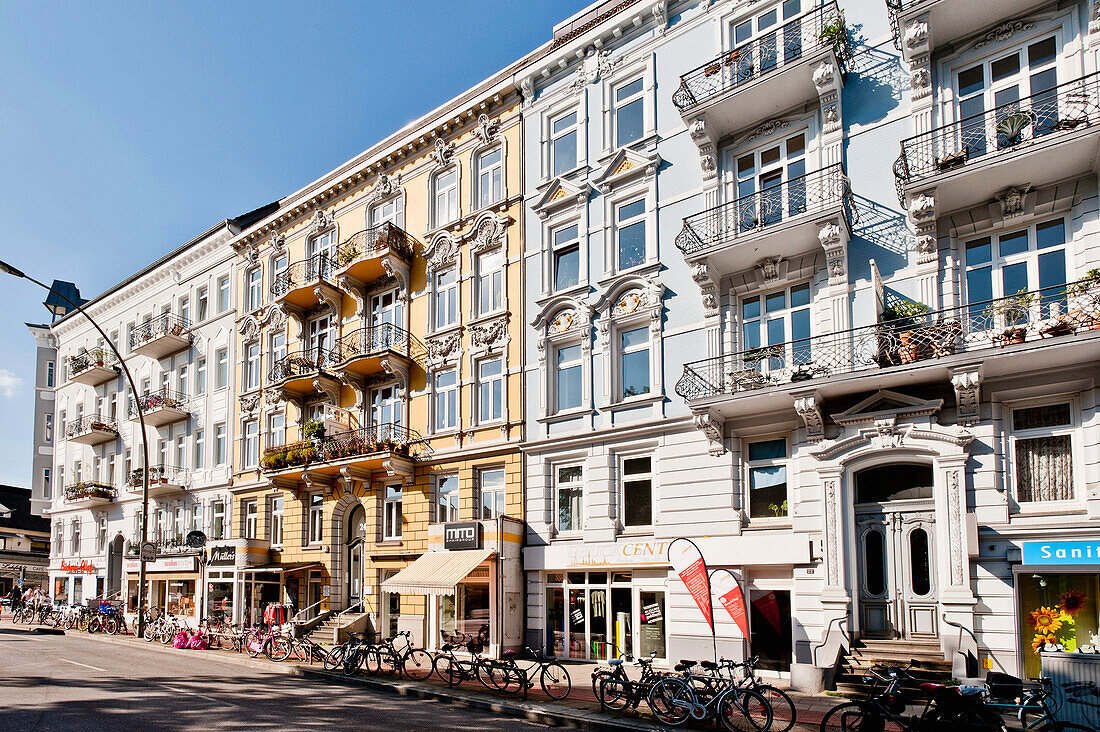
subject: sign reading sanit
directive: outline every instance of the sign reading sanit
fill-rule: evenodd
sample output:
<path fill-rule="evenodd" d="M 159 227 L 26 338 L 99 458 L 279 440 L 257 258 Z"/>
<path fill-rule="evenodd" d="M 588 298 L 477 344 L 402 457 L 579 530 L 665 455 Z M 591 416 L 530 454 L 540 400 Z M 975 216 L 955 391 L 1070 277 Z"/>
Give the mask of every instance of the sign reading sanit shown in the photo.
<path fill-rule="evenodd" d="M 1100 565 L 1100 541 L 1047 541 L 1043 542 L 1023 542 L 1023 564 L 1028 565 Z"/>

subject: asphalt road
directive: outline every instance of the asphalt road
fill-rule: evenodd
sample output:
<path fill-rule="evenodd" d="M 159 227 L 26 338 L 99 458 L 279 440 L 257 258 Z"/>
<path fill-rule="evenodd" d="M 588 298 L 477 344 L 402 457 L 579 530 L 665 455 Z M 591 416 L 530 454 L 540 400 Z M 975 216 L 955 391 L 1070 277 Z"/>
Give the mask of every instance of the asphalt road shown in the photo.
<path fill-rule="evenodd" d="M 319 682 L 222 661 L 198 651 L 190 657 L 144 645 L 126 646 L 94 640 L 74 631 L 64 636 L 33 634 L 6 624 L 0 628 L 0 730 L 53 730 L 106 732 L 112 730 L 305 730 L 356 729 L 414 732 L 425 730 L 513 731 L 546 729 L 517 719 L 495 717 L 491 713 L 425 700 L 410 699 L 339 685 Z"/>

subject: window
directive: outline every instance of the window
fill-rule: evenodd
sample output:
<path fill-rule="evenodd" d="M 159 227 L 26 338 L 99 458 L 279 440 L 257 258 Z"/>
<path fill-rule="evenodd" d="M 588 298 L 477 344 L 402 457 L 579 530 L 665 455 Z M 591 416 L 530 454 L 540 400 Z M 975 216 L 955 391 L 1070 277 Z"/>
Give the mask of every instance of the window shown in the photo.
<path fill-rule="evenodd" d="M 251 342 L 246 345 L 245 376 L 245 386 L 246 390 L 253 390 L 259 388 L 260 384 L 260 372 L 261 368 L 260 355 L 260 346 L 259 342 Z"/>
<path fill-rule="evenodd" d="M 205 433 L 203 429 L 196 429 L 193 436 L 193 446 L 194 450 L 193 461 L 193 467 L 197 470 L 202 470 L 205 466 Z"/>
<path fill-rule="evenodd" d="M 47 361 L 46 366 L 46 388 L 53 388 L 55 384 L 55 371 L 56 369 L 54 361 Z"/>
<path fill-rule="evenodd" d="M 74 555 L 80 553 L 81 531 L 81 525 L 79 519 L 74 519 L 71 525 L 70 548 L 70 553 Z"/>
<path fill-rule="evenodd" d="M 646 241 L 645 202 L 643 198 L 620 206 L 616 210 L 616 242 L 618 270 L 622 271 L 643 264 L 646 260 Z"/>
<path fill-rule="evenodd" d="M 228 358 L 227 347 L 217 349 L 215 356 L 215 389 L 225 388 L 228 383 Z"/>
<path fill-rule="evenodd" d="M 556 373 L 555 396 L 556 412 L 582 407 L 582 349 L 581 344 L 557 347 L 556 356 Z"/>
<path fill-rule="evenodd" d="M 652 524 L 652 490 L 651 457 L 633 457 L 622 460 L 623 486 L 623 521 L 625 526 L 647 526 Z"/>
<path fill-rule="evenodd" d="M 501 469 L 481 470 L 479 477 L 480 491 L 480 519 L 493 519 L 505 514 L 505 471 Z"/>
<path fill-rule="evenodd" d="M 259 425 L 257 420 L 249 420 L 244 423 L 244 446 L 243 463 L 245 467 L 255 467 L 259 461 Z"/>
<path fill-rule="evenodd" d="M 99 553 L 103 552 L 106 548 L 107 538 L 107 521 L 106 517 L 102 517 L 97 520 L 96 548 L 96 552 Z"/>
<path fill-rule="evenodd" d="M 284 500 L 282 496 L 275 496 L 270 499 L 270 543 L 274 546 L 281 546 L 283 539 L 283 518 Z"/>
<path fill-rule="evenodd" d="M 323 516 L 323 494 L 311 494 L 309 498 L 308 521 L 308 544 L 320 544 L 322 540 Z"/>
<path fill-rule="evenodd" d="M 287 352 L 286 347 L 286 335 L 284 331 L 270 332 L 269 339 L 269 351 L 270 357 L 269 364 L 273 366 L 281 361 L 285 358 Z"/>
<path fill-rule="evenodd" d="M 186 436 L 181 434 L 176 437 L 175 446 L 175 460 L 174 465 L 176 468 L 183 469 L 186 465 L 186 459 L 185 455 L 186 449 Z"/>
<path fill-rule="evenodd" d="M 372 227 L 379 226 L 388 222 L 396 226 L 400 225 L 399 219 L 401 211 L 399 207 L 400 198 L 391 198 L 390 200 L 382 202 L 372 207 L 370 211 L 369 225 Z"/>
<path fill-rule="evenodd" d="M 623 399 L 650 393 L 650 383 L 649 331 L 647 325 L 620 331 L 620 372 L 619 377 L 621 388 L 619 398 Z"/>
<path fill-rule="evenodd" d="M 117 479 L 116 466 L 116 454 L 112 454 L 108 457 L 106 482 L 110 484 L 115 484 Z"/>
<path fill-rule="evenodd" d="M 748 488 L 747 506 L 749 519 L 780 518 L 789 516 L 786 460 L 787 456 L 787 442 L 784 438 L 761 441 L 749 442 L 747 446 Z"/>
<path fill-rule="evenodd" d="M 457 169 L 452 169 L 436 176 L 433 181 L 433 188 L 434 214 L 433 227 L 438 227 L 456 220 L 458 216 L 458 174 Z"/>
<path fill-rule="evenodd" d="M 388 540 L 400 539 L 402 535 L 402 488 L 400 484 L 386 486 L 385 491 L 383 515 L 383 539 Z"/>
<path fill-rule="evenodd" d="M 1024 229 L 969 241 L 965 246 L 966 278 L 966 299 L 970 303 L 969 314 L 973 320 L 985 319 L 985 324 L 972 326 L 982 328 L 991 326 L 988 300 L 1014 296 L 1023 291 L 1043 290 L 1034 306 L 1039 309 L 1039 317 L 1046 318 L 1066 313 L 1065 285 L 1067 256 L 1065 219 L 1059 218 L 1034 224 Z M 1027 320 L 1027 315 L 1021 313 L 1020 320 Z"/>
<path fill-rule="evenodd" d="M 478 365 L 478 422 L 485 423 L 502 419 L 503 379 L 503 362 L 500 358 L 482 361 Z"/>
<path fill-rule="evenodd" d="M 60 434 L 65 435 L 66 433 L 67 422 L 66 419 L 66 410 L 59 410 L 58 415 L 58 430 Z"/>
<path fill-rule="evenodd" d="M 53 533 L 52 552 L 55 554 L 60 554 L 62 550 L 62 546 L 63 540 L 62 541 L 63 528 L 62 523 L 59 521 L 53 525 Z"/>
<path fill-rule="evenodd" d="M 258 505 L 256 500 L 244 501 L 243 507 L 244 519 L 244 538 L 251 539 L 257 538 Z"/>
<path fill-rule="evenodd" d="M 437 477 L 436 486 L 436 522 L 443 523 L 457 521 L 459 517 L 459 504 L 458 477 L 454 475 Z"/>
<path fill-rule="evenodd" d="M 182 395 L 186 395 L 189 393 L 188 366 L 185 364 L 179 367 L 177 371 L 177 391 Z"/>
<path fill-rule="evenodd" d="M 226 503 L 222 500 L 218 500 L 213 503 L 212 512 L 213 517 L 212 524 L 213 539 L 226 539 Z"/>
<path fill-rule="evenodd" d="M 203 531 L 202 504 L 195 502 L 191 504 L 190 521 L 190 526 L 193 531 Z"/>
<path fill-rule="evenodd" d="M 1017 501 L 1022 504 L 1073 500 L 1075 496 L 1073 469 L 1073 405 L 1067 402 L 1047 405 L 1012 409 L 1012 448 L 1014 455 L 1015 476 Z"/>
<path fill-rule="evenodd" d="M 580 280 L 580 251 L 579 228 L 576 224 L 557 231 L 553 235 L 553 290 L 560 291 L 572 287 L 578 284 Z"/>
<path fill-rule="evenodd" d="M 197 321 L 201 323 L 208 317 L 208 290 L 205 286 L 199 288 L 196 293 L 197 309 Z"/>
<path fill-rule="evenodd" d="M 230 306 L 230 297 L 229 293 L 230 283 L 230 277 L 227 275 L 217 279 L 217 310 L 219 314 L 228 310 Z"/>
<path fill-rule="evenodd" d="M 780 222 L 786 217 L 802 213 L 806 210 L 806 186 L 805 133 L 799 133 L 774 145 L 738 156 L 735 165 L 735 179 L 729 197 L 740 200 L 737 208 L 738 226 L 741 231 L 746 231 Z"/>
<path fill-rule="evenodd" d="M 262 269 L 258 266 L 251 269 L 247 272 L 247 310 L 251 312 L 260 308 L 263 304 L 263 288 Z"/>
<path fill-rule="evenodd" d="M 478 156 L 476 166 L 477 175 L 476 182 L 477 188 L 476 197 L 478 209 L 484 207 L 501 200 L 503 196 L 502 181 L 503 175 L 502 150 L 498 148 L 494 150 L 482 153 Z"/>
<path fill-rule="evenodd" d="M 494 251 L 478 254 L 477 261 L 478 312 L 483 315 L 499 310 L 503 304 L 503 252 L 500 248 Z"/>
<path fill-rule="evenodd" d="M 126 342 L 127 348 L 127 352 L 132 352 L 132 346 L 134 342 L 135 324 L 130 322 L 127 326 L 127 337 Z"/>
<path fill-rule="evenodd" d="M 795 366 L 806 365 L 810 360 L 810 284 L 804 284 L 743 299 L 741 304 L 743 357 L 746 366 L 765 372 L 786 367 L 788 362 Z"/>
<path fill-rule="evenodd" d="M 581 465 L 557 466 L 555 472 L 555 483 L 557 522 L 557 528 L 559 532 L 579 531 L 583 529 L 583 470 Z"/>
<path fill-rule="evenodd" d="M 45 416 L 45 421 L 43 438 L 46 443 L 53 443 L 53 414 L 47 413 Z"/>
<path fill-rule="evenodd" d="M 51 468 L 44 468 L 42 478 L 42 495 L 44 500 L 52 500 Z"/>
<path fill-rule="evenodd" d="M 552 175 L 556 177 L 565 174 L 578 166 L 578 116 L 575 111 L 557 118 L 551 121 L 551 147 L 550 154 Z"/>
<path fill-rule="evenodd" d="M 186 323 L 190 324 L 190 305 L 188 297 L 182 297 L 178 302 L 178 310 L 180 318 Z"/>
<path fill-rule="evenodd" d="M 444 328 L 457 322 L 458 312 L 458 291 L 457 272 L 456 268 L 450 268 L 435 275 L 435 328 Z"/>
<path fill-rule="evenodd" d="M 269 415 L 268 420 L 268 432 L 266 446 L 269 448 L 280 446 L 284 444 L 285 416 L 282 412 Z"/>
<path fill-rule="evenodd" d="M 437 373 L 435 377 L 435 424 L 436 432 L 455 428 L 457 423 L 457 370 L 449 369 Z"/>
<path fill-rule="evenodd" d="M 640 78 L 616 88 L 614 95 L 614 119 L 616 147 L 622 147 L 640 139 L 644 132 L 644 93 L 643 80 Z"/>
<path fill-rule="evenodd" d="M 223 466 L 227 464 L 227 441 L 226 425 L 222 423 L 215 425 L 214 446 L 214 451 L 215 465 L 219 466 Z"/>

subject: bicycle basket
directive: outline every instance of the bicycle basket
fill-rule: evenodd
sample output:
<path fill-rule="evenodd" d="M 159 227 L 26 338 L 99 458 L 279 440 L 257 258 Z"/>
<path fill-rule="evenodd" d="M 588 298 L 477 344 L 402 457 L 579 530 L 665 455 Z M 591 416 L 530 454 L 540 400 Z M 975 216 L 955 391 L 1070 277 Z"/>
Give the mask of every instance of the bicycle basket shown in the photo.
<path fill-rule="evenodd" d="M 1024 683 L 1020 678 L 1000 672 L 991 671 L 987 674 L 986 681 L 987 690 L 991 699 L 1002 700 L 1013 700 L 1022 697 L 1024 693 Z"/>
<path fill-rule="evenodd" d="M 881 700 L 884 707 L 894 714 L 899 714 L 905 711 L 906 703 L 902 693 L 891 693 L 883 696 Z"/>

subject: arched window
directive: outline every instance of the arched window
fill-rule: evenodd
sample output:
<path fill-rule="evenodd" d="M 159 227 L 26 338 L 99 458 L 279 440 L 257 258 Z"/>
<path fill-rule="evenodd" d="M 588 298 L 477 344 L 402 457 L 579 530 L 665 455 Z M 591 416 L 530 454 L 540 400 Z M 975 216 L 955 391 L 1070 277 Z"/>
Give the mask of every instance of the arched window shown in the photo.
<path fill-rule="evenodd" d="M 855 503 L 882 503 L 890 501 L 931 499 L 933 495 L 933 472 L 930 465 L 898 463 L 869 468 L 855 473 Z"/>

